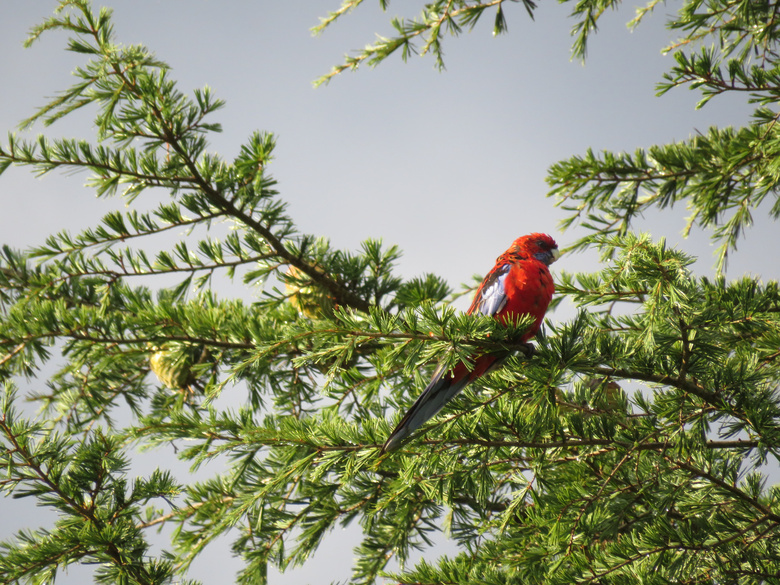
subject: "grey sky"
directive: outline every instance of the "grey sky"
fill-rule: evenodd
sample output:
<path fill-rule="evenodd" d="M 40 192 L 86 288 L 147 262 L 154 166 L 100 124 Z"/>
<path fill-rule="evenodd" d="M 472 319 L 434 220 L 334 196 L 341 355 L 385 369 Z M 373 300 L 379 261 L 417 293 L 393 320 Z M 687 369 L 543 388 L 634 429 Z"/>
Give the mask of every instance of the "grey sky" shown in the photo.
<path fill-rule="evenodd" d="M 145 44 L 172 67 L 182 92 L 208 85 L 228 104 L 212 118 L 222 123 L 225 132 L 212 138 L 211 150 L 231 159 L 255 129 L 276 133 L 279 143 L 271 170 L 301 232 L 330 237 L 336 246 L 353 250 L 369 236 L 399 245 L 404 252 L 399 271 L 409 277 L 432 271 L 445 277 L 455 286 L 486 270 L 515 237 L 531 231 L 548 231 L 563 245 L 578 234 L 561 234 L 556 227 L 563 215 L 546 196 L 545 169 L 558 160 L 592 149 L 629 150 L 686 138 L 713 125 L 743 124 L 751 109 L 733 96 L 714 100 L 701 111 L 693 110 L 699 94 L 681 89 L 656 99 L 653 89 L 672 61 L 659 53 L 671 38 L 664 28 L 664 6 L 632 34 L 624 26 L 633 16 L 632 6 L 604 16 L 599 34 L 592 39 L 586 66 L 570 61 L 569 6 L 543 2 L 532 22 L 520 4 L 506 7 L 510 33 L 494 39 L 491 34 L 492 14 L 470 34 L 445 39 L 446 72 L 435 72 L 432 58 L 415 58 L 405 64 L 396 55 L 375 69 L 342 74 L 325 87 L 314 89 L 311 82 L 342 60 L 344 54 L 373 41 L 375 33 L 389 36 L 391 16 L 417 16 L 418 2 L 393 0 L 386 14 L 371 0 L 316 39 L 308 30 L 341 0 L 280 2 L 193 0 L 106 0 L 114 10 L 118 42 Z M 27 51 L 21 45 L 28 29 L 54 10 L 56 1 L 0 0 L 0 51 L 0 130 L 11 130 L 48 97 L 72 83 L 70 72 L 82 57 L 64 51 L 65 35 L 49 34 Z M 10 169 L 0 180 L 2 242 L 21 249 L 41 242 L 54 230 L 84 228 L 121 201 L 98 201 L 83 186 L 86 177 L 54 174 L 36 180 L 25 169 Z M 780 276 L 776 253 L 780 246 L 778 227 L 757 214 L 757 225 L 730 260 L 729 277 L 758 273 L 766 279 Z M 642 227 L 701 257 L 697 269 L 708 274 L 714 261 L 707 234 L 698 231 L 686 242 L 679 236 L 687 212 L 677 209 L 650 216 Z M 298 577 L 319 583 L 347 577 L 351 545 L 337 537 Z M 223 552 L 192 575 L 208 583 L 222 583 L 233 570 Z M 45 131 L 51 135 L 91 137 L 90 117 L 80 114 Z M 562 258 L 555 270 L 596 269 L 595 253 Z"/>

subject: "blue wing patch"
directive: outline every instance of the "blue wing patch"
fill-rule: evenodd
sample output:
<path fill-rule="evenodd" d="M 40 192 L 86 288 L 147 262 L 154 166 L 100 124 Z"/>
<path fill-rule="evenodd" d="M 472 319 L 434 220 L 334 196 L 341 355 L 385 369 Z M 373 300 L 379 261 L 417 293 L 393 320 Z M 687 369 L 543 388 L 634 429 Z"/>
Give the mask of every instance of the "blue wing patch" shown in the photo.
<path fill-rule="evenodd" d="M 483 287 L 481 293 L 480 298 L 475 308 L 480 314 L 492 316 L 501 311 L 505 306 L 508 300 L 505 287 L 505 282 L 511 268 L 511 264 L 506 264 L 497 269 Z"/>

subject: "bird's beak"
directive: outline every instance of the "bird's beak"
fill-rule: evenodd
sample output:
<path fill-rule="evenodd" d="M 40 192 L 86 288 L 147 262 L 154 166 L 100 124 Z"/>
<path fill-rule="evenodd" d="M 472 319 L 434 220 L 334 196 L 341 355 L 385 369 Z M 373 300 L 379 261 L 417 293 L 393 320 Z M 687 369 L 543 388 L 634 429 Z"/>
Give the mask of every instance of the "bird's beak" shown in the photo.
<path fill-rule="evenodd" d="M 560 250 L 557 248 L 551 249 L 551 253 L 552 259 L 550 263 L 557 261 L 560 258 L 561 254 Z"/>

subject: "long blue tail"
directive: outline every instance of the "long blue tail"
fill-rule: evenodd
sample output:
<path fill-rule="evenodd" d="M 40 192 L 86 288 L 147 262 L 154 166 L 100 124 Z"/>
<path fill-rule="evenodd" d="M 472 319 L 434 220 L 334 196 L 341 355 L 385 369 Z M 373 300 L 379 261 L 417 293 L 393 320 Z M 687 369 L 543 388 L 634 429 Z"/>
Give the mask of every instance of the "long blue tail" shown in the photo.
<path fill-rule="evenodd" d="M 395 450 L 414 431 L 439 412 L 443 406 L 461 391 L 471 380 L 471 376 L 461 376 L 457 381 L 440 366 L 436 371 L 431 381 L 391 434 L 382 448 L 383 453 Z"/>

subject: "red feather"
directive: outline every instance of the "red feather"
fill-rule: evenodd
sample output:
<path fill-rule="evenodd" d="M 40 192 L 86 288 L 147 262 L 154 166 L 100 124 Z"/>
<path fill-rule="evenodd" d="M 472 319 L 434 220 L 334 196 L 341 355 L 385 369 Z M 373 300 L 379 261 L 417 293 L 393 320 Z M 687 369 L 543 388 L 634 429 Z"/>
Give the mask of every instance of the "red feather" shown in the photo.
<path fill-rule="evenodd" d="M 548 267 L 559 255 L 556 243 L 548 234 L 533 233 L 516 239 L 507 251 L 497 258 L 496 263 L 477 289 L 474 299 L 466 313 L 480 313 L 492 316 L 502 323 L 514 323 L 524 316 L 532 316 L 535 320 L 520 339 L 524 342 L 533 337 L 538 331 L 554 292 L 554 283 Z M 476 358 L 471 369 L 461 362 L 448 374 L 442 365 L 437 368 L 431 381 L 423 392 L 392 433 L 383 447 L 382 452 L 394 450 L 415 430 L 432 417 L 470 382 L 498 367 L 505 357 L 503 353 L 490 353 Z"/>

